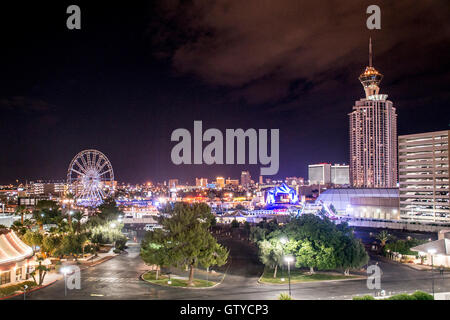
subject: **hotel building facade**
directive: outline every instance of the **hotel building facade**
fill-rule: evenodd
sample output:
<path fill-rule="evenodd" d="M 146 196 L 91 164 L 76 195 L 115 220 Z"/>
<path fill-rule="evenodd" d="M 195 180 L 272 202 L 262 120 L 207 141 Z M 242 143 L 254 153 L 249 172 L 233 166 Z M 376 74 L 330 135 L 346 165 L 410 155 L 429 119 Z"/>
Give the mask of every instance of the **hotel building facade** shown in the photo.
<path fill-rule="evenodd" d="M 397 186 L 397 114 L 392 102 L 387 99 L 387 94 L 379 94 L 379 85 L 383 77 L 372 65 L 372 47 L 370 41 L 369 48 L 369 64 L 359 78 L 365 92 L 365 98 L 356 101 L 352 111 L 349 115 L 350 153 L 350 178 L 352 186 L 358 188 L 392 188 Z"/>
<path fill-rule="evenodd" d="M 427 222 L 450 222 L 449 175 L 449 130 L 433 132 L 405 135 L 399 136 L 398 140 L 399 150 L 399 179 L 400 215 L 402 219 Z"/>

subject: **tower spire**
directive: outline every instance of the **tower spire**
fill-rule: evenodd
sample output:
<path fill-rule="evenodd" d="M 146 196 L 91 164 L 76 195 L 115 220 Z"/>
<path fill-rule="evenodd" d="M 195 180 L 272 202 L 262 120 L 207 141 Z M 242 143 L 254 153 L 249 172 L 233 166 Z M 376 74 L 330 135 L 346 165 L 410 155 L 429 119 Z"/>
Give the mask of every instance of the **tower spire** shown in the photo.
<path fill-rule="evenodd" d="M 372 44 L 371 37 L 369 37 L 369 65 L 365 69 L 365 70 L 359 77 L 359 79 L 364 88 L 365 94 L 366 94 L 366 98 L 373 95 L 377 95 L 379 92 L 379 85 L 383 77 L 383 75 L 376 70 L 373 66 L 372 61 L 373 56 L 372 49 Z"/>

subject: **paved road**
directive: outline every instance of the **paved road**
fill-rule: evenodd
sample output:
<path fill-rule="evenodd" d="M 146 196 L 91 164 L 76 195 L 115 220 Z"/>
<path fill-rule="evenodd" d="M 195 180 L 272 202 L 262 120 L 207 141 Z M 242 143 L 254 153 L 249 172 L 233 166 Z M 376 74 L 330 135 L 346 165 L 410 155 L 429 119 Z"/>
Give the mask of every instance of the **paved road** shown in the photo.
<path fill-rule="evenodd" d="M 275 299 L 280 292 L 287 292 L 287 285 L 266 285 L 258 284 L 257 280 L 262 271 L 262 267 L 257 261 L 256 251 L 236 240 L 225 240 L 225 244 L 231 249 L 232 263 L 222 284 L 212 289 L 188 289 L 166 288 L 149 284 L 139 279 L 139 275 L 143 273 L 147 268 L 139 256 L 139 245 L 131 244 L 128 250 L 128 254 L 124 254 L 91 268 L 82 271 L 81 290 L 69 290 L 66 298 L 64 294 L 64 281 L 59 281 L 48 287 L 29 294 L 28 299 Z M 292 294 L 295 299 L 350 299 L 352 295 L 373 293 L 366 286 L 366 280 L 351 280 L 349 281 L 340 281 L 305 283 L 292 285 Z M 389 293 L 411 292 L 417 290 L 431 291 L 431 285 L 430 272 L 418 271 L 402 265 L 378 261 L 379 265 L 383 271 L 382 280 L 382 289 Z M 436 274 L 435 288 L 436 292 L 450 292 L 450 275 L 443 279 Z M 377 261 L 371 260 L 370 265 Z"/>

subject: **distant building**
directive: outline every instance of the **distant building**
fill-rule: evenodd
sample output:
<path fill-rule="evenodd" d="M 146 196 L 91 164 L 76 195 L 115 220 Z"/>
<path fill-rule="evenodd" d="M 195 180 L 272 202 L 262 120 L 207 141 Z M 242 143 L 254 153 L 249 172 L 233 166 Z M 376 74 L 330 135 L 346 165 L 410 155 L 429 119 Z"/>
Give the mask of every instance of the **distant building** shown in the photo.
<path fill-rule="evenodd" d="M 309 183 L 310 185 L 319 184 L 325 185 L 326 184 L 330 184 L 331 182 L 331 164 L 326 163 L 322 163 L 320 164 L 313 164 L 308 166 L 308 177 Z"/>
<path fill-rule="evenodd" d="M 220 188 L 224 188 L 225 186 L 225 179 L 222 177 L 217 177 L 216 180 L 216 187 Z"/>
<path fill-rule="evenodd" d="M 293 186 L 298 185 L 303 185 L 304 183 L 304 179 L 299 177 L 286 177 L 285 181 L 287 185 Z"/>
<path fill-rule="evenodd" d="M 251 184 L 251 176 L 249 171 L 242 171 L 241 174 L 241 185 L 243 186 L 247 186 Z"/>
<path fill-rule="evenodd" d="M 208 183 L 208 179 L 206 178 L 196 178 L 196 187 L 206 187 Z"/>
<path fill-rule="evenodd" d="M 349 115 L 350 129 L 350 166 L 351 182 L 353 187 L 368 188 L 391 188 L 397 186 L 397 114 L 392 102 L 387 99 L 387 94 L 379 94 L 379 85 L 383 77 L 372 65 L 372 47 L 370 41 L 369 48 L 369 64 L 359 78 L 365 92 L 365 98 L 356 101 L 352 111 Z"/>
<path fill-rule="evenodd" d="M 29 192 L 30 194 L 35 196 L 50 195 L 59 195 L 63 194 L 68 190 L 68 186 L 66 182 L 58 181 L 47 181 L 37 180 L 39 181 L 30 182 L 29 188 Z"/>
<path fill-rule="evenodd" d="M 168 183 L 168 187 L 171 188 L 176 188 L 179 184 L 179 180 L 177 179 L 170 179 Z"/>
<path fill-rule="evenodd" d="M 442 131 L 405 135 L 399 136 L 398 140 L 399 148 L 399 164 L 400 214 L 402 219 L 418 221 L 427 221 L 450 222 L 449 185 L 449 168 L 450 164 L 449 159 L 449 130 Z"/>
<path fill-rule="evenodd" d="M 227 180 L 226 178 L 226 185 L 233 186 L 239 186 L 239 180 L 237 179 L 232 179 L 228 178 Z"/>
<path fill-rule="evenodd" d="M 330 168 L 331 172 L 330 174 L 331 178 L 331 184 L 336 185 L 348 185 L 350 182 L 350 172 L 349 165 L 345 165 L 335 164 L 330 166 L 332 167 Z"/>

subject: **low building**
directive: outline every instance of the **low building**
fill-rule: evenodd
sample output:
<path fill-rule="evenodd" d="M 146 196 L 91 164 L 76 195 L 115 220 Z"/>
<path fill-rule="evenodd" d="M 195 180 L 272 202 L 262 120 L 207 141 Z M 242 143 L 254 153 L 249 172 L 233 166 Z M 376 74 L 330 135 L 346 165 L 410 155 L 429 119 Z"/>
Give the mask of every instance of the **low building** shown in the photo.
<path fill-rule="evenodd" d="M 22 242 L 14 232 L 7 229 L 0 230 L 0 287 L 7 285 L 12 284 L 26 280 L 30 278 L 30 274 L 34 269 L 34 254 L 32 248 Z"/>
<path fill-rule="evenodd" d="M 335 210 L 338 215 L 346 215 L 361 218 L 395 220 L 399 219 L 399 203 L 398 188 L 387 188 L 383 189 L 379 188 L 337 188 L 335 189 L 329 189 L 324 192 L 317 198 L 316 203 L 322 202 L 331 208 L 331 205 Z"/>
<path fill-rule="evenodd" d="M 432 264 L 437 267 L 450 267 L 450 230 L 441 230 L 438 235 L 438 240 L 430 242 L 411 248 L 411 251 L 417 251 L 420 256 L 425 256 L 426 258 L 422 263 L 430 265 Z"/>

